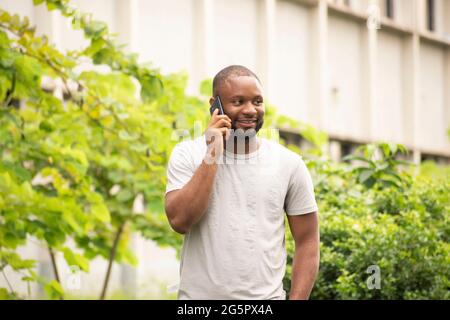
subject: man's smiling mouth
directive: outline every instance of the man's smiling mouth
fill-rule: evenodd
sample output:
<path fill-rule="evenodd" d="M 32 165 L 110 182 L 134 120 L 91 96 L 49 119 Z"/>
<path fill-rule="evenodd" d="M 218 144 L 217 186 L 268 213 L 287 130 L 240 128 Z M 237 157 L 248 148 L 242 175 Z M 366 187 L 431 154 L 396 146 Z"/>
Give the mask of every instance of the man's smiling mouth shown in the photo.
<path fill-rule="evenodd" d="M 256 127 L 257 121 L 255 120 L 238 120 L 240 121 L 236 121 L 239 123 L 240 127 L 247 128 L 252 128 Z"/>

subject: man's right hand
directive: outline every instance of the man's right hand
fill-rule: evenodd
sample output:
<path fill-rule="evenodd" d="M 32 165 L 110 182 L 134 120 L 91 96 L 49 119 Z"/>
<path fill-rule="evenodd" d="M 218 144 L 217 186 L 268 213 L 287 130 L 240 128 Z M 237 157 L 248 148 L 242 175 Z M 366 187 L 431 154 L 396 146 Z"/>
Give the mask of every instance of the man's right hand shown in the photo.
<path fill-rule="evenodd" d="M 207 151 L 206 158 L 211 161 L 215 161 L 218 157 L 222 155 L 224 147 L 224 139 L 227 140 L 230 135 L 231 123 L 231 119 L 226 115 L 218 115 L 219 110 L 217 108 L 213 113 L 211 119 L 205 132 L 205 138 L 207 145 Z M 211 162 L 207 164 L 212 164 Z"/>

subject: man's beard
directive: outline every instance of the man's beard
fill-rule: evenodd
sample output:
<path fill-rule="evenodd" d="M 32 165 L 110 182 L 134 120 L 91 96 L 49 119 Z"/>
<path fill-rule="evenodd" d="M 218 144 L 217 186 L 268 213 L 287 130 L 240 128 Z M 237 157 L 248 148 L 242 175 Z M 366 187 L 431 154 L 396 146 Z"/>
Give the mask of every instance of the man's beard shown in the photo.
<path fill-rule="evenodd" d="M 245 137 L 246 140 L 250 138 L 251 138 L 255 137 L 258 132 L 262 127 L 264 123 L 264 119 L 258 119 L 255 128 L 252 128 L 245 130 L 236 126 L 237 122 L 236 120 L 232 122 L 232 126 L 231 127 L 232 131 L 231 136 L 239 138 L 241 138 Z"/>
<path fill-rule="evenodd" d="M 245 152 L 246 148 L 252 146 L 256 146 L 257 142 L 256 136 L 258 132 L 262 127 L 264 123 L 264 119 L 258 119 L 255 128 L 250 128 L 245 130 L 241 128 L 237 128 L 236 121 L 233 121 L 229 138 L 227 141 L 224 137 L 224 142 L 226 145 L 227 150 L 232 150 L 232 152 L 236 152 L 241 153 Z"/>

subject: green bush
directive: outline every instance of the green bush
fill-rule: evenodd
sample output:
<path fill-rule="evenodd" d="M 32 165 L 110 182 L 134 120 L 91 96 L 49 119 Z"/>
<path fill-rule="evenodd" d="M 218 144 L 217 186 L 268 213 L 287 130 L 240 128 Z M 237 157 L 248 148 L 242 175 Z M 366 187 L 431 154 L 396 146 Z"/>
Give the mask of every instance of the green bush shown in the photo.
<path fill-rule="evenodd" d="M 316 195 L 320 210 L 321 248 L 320 271 L 311 298 L 316 299 L 450 299 L 450 286 L 449 223 L 448 219 L 450 186 L 449 180 L 438 181 L 420 177 L 413 178 L 395 166 L 386 169 L 399 176 L 399 185 L 381 183 L 366 184 L 360 179 L 361 169 L 347 164 L 334 165 L 311 158 L 308 163 L 316 182 Z M 379 289 L 368 289 L 367 281 L 371 274 L 367 272 L 368 267 L 374 265 L 379 266 L 381 283 Z M 291 270 L 290 266 L 294 251 L 292 238 L 288 232 L 288 266 L 284 284 L 289 291 Z"/>

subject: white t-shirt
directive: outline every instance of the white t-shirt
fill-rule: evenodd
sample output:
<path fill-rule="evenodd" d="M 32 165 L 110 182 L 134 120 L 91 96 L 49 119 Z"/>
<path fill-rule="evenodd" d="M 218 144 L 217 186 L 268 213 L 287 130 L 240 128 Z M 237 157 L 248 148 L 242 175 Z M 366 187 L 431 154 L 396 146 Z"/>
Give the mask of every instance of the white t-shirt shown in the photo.
<path fill-rule="evenodd" d="M 285 213 L 289 215 L 299 215 L 317 211 L 312 181 L 307 168 L 300 156 L 274 141 L 258 138 L 261 143 L 259 148 L 253 153 L 245 155 L 225 152 L 223 159 L 218 166 L 208 207 L 200 221 L 185 234 L 183 247 L 181 252 L 180 281 L 178 299 L 285 299 L 286 295 L 282 285 L 286 264 L 285 235 Z M 205 135 L 194 139 L 181 142 L 174 147 L 167 169 L 168 182 L 165 193 L 181 188 L 188 183 L 204 159 L 206 152 Z"/>

